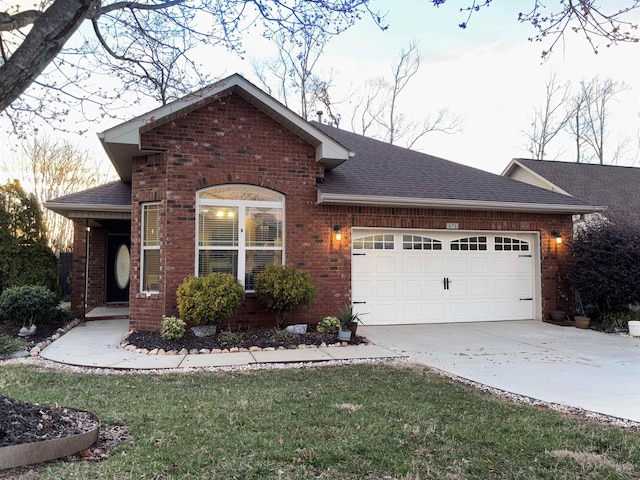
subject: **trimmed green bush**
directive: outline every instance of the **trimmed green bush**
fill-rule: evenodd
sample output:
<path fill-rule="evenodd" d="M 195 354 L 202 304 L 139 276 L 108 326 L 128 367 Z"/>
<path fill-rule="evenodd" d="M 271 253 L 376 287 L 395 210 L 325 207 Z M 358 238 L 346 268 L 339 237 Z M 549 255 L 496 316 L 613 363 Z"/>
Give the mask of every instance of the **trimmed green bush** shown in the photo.
<path fill-rule="evenodd" d="M 27 286 L 13 287 L 5 289 L 0 296 L 0 315 L 5 321 L 13 323 L 22 323 L 23 325 L 32 324 L 47 315 L 56 304 L 56 295 L 46 288 L 42 286 L 29 285 Z"/>
<path fill-rule="evenodd" d="M 191 276 L 184 280 L 177 290 L 177 299 L 180 316 L 185 322 L 191 325 L 207 325 L 226 322 L 237 312 L 244 300 L 244 288 L 231 274 L 223 273 L 213 273 L 203 277 L 195 277 Z"/>
<path fill-rule="evenodd" d="M 341 326 L 340 320 L 334 316 L 327 316 L 318 322 L 316 329 L 319 333 L 333 334 L 337 334 Z"/>
<path fill-rule="evenodd" d="M 162 327 L 161 332 L 161 337 L 166 340 L 178 340 L 184 337 L 186 330 L 186 325 L 184 321 L 174 316 L 167 317 L 163 315 Z"/>
<path fill-rule="evenodd" d="M 312 303 L 316 292 L 309 273 L 291 266 L 280 266 L 272 265 L 267 267 L 255 277 L 255 290 L 257 298 L 264 306 L 275 314 L 277 327 L 280 328 L 284 322 L 287 314 L 295 310 Z"/>

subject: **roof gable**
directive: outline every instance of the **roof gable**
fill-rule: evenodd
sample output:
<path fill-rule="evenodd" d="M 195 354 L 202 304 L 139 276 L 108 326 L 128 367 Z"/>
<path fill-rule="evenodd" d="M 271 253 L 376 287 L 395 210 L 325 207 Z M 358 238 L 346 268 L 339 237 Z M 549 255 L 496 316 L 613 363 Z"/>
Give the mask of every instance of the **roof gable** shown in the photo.
<path fill-rule="evenodd" d="M 567 194 L 589 203 L 607 206 L 607 217 L 622 215 L 626 217 L 637 217 L 640 210 L 640 168 L 635 167 L 538 160 L 528 159 L 514 159 L 503 173 L 508 174 L 512 171 L 511 166 L 515 165 L 526 169 Z"/>
<path fill-rule="evenodd" d="M 238 74 L 234 74 L 207 87 L 98 134 L 100 140 L 121 179 L 126 182 L 131 181 L 131 163 L 133 157 L 154 152 L 141 150 L 140 137 L 143 132 L 203 106 L 221 96 L 232 91 L 316 148 L 316 161 L 323 164 L 328 171 L 350 158 L 351 152 L 337 141 L 302 118 Z"/>

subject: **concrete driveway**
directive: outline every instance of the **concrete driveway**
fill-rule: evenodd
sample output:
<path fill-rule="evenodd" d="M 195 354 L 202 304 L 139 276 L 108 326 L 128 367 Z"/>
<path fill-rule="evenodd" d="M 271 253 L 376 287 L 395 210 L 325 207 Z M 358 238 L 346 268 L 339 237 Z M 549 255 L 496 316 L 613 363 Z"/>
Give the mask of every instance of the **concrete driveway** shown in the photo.
<path fill-rule="evenodd" d="M 561 327 L 537 321 L 508 321 L 500 322 L 391 326 L 361 326 L 358 331 L 379 346 L 407 355 L 414 361 L 486 385 L 548 402 L 559 403 L 634 421 L 640 421 L 640 338 L 612 335 L 569 327 Z"/>

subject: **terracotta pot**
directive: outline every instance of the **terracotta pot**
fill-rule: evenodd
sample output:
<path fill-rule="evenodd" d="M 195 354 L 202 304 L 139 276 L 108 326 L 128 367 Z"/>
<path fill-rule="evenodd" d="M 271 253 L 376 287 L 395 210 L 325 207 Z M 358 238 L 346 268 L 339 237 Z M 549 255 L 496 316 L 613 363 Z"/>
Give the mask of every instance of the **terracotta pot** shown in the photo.
<path fill-rule="evenodd" d="M 581 316 L 576 316 L 574 317 L 575 323 L 576 328 L 586 329 L 589 327 L 590 323 L 590 319 L 589 317 Z"/>
<path fill-rule="evenodd" d="M 566 320 L 567 316 L 566 311 L 555 310 L 550 312 L 550 316 L 553 321 L 557 321 L 557 322 Z"/>

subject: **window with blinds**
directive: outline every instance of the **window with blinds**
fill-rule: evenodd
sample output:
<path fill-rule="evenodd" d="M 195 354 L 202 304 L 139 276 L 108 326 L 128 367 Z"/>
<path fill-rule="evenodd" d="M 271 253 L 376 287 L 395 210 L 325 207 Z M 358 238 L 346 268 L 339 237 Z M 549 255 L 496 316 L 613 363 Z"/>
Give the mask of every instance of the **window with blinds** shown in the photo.
<path fill-rule="evenodd" d="M 229 273 L 235 276 L 248 292 L 253 290 L 255 278 L 267 265 L 283 265 L 284 213 L 284 196 L 268 189 L 246 185 L 224 185 L 200 191 L 197 196 L 198 220 L 196 246 L 196 275 L 201 276 L 216 272 Z"/>
<path fill-rule="evenodd" d="M 142 244 L 141 269 L 142 273 L 141 278 L 141 290 L 144 292 L 159 292 L 160 252 L 160 203 L 153 203 L 151 204 L 143 204 L 142 209 Z"/>

